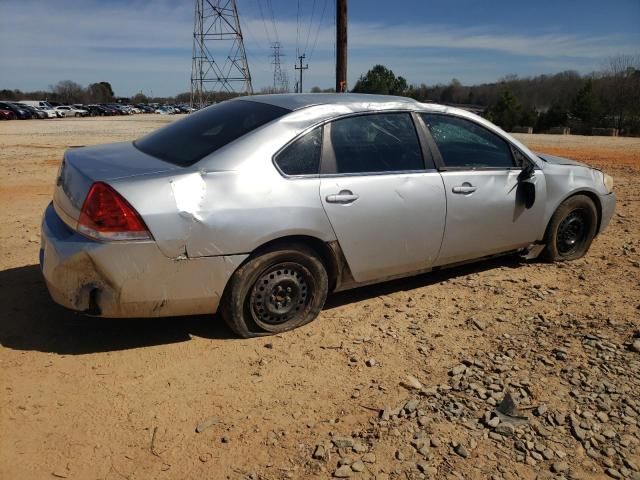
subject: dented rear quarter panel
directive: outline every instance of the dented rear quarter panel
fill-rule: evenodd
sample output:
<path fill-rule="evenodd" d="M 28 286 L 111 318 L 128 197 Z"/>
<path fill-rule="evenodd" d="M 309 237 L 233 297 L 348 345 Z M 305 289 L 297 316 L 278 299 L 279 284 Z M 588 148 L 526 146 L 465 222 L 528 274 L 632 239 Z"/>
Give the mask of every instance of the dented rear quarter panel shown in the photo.
<path fill-rule="evenodd" d="M 284 178 L 273 165 L 272 157 L 300 133 L 326 120 L 353 111 L 348 107 L 320 105 L 292 113 L 278 121 L 264 126 L 217 151 L 190 167 L 156 174 L 111 180 L 110 184 L 126 198 L 143 217 L 161 251 L 171 258 L 186 254 L 189 258 L 247 253 L 274 239 L 295 235 L 311 236 L 325 242 L 337 240 L 323 208 L 319 196 L 320 177 Z"/>
<path fill-rule="evenodd" d="M 60 220 L 50 204 L 45 213 L 42 224 L 43 274 L 53 298 L 61 305 L 79 311 L 88 311 L 91 306 L 90 296 L 93 289 L 97 294 L 96 302 L 100 309 L 100 315 L 106 317 L 166 316 L 215 312 L 229 277 L 248 256 L 242 255 L 193 259 L 167 258 L 153 241 L 115 242 L 105 242 L 93 241 L 72 230 Z"/>

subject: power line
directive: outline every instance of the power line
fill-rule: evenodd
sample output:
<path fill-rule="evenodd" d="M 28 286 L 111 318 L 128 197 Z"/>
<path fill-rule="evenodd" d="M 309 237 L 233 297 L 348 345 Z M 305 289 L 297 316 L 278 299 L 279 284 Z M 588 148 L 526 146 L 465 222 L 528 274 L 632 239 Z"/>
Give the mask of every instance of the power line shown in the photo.
<path fill-rule="evenodd" d="M 329 0 L 324 0 L 323 8 L 322 12 L 316 33 L 316 34 L 313 46 L 310 54 L 309 57 L 311 57 L 315 51 L 323 21 L 328 1 Z"/>
<path fill-rule="evenodd" d="M 267 38 L 270 44 L 271 43 L 272 43 L 270 34 L 268 30 L 266 22 L 263 11 L 262 4 L 260 0 L 255 0 L 258 5 L 261 17 Z"/>
<path fill-rule="evenodd" d="M 271 0 L 267 0 L 267 6 L 269 10 L 271 16 L 272 24 L 276 41 L 279 42 L 279 36 L 277 30 L 277 25 L 274 14 L 273 7 Z"/>
<path fill-rule="evenodd" d="M 308 48 L 309 41 L 312 29 L 313 18 L 315 13 L 316 1 L 316 0 L 313 1 L 311 16 L 310 17 L 308 30 L 307 35 L 307 39 L 305 45 L 304 53 L 306 53 Z"/>
<path fill-rule="evenodd" d="M 297 20 L 296 41 L 296 55 L 300 55 L 299 45 L 300 25 L 300 0 L 297 0 Z"/>

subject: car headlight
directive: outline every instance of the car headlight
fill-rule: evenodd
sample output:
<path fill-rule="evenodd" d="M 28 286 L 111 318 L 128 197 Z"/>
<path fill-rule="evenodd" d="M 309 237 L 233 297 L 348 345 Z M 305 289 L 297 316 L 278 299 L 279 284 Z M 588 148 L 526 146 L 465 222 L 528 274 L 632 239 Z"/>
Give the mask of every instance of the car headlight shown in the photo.
<path fill-rule="evenodd" d="M 609 194 L 613 191 L 614 182 L 613 178 L 609 175 L 605 173 L 603 173 L 603 182 L 606 189 Z"/>

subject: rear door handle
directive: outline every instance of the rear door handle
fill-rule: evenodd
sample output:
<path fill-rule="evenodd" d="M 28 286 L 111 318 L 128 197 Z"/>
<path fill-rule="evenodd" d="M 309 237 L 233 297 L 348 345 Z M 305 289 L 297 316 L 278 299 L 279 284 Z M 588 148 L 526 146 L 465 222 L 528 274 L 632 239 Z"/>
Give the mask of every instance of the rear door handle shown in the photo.
<path fill-rule="evenodd" d="M 478 188 L 466 182 L 459 186 L 455 186 L 452 188 L 452 192 L 458 194 L 469 194 L 475 192 Z"/>
<path fill-rule="evenodd" d="M 328 203 L 349 204 L 355 202 L 359 198 L 359 194 L 355 194 L 349 190 L 343 190 L 336 194 L 326 195 L 326 200 Z"/>

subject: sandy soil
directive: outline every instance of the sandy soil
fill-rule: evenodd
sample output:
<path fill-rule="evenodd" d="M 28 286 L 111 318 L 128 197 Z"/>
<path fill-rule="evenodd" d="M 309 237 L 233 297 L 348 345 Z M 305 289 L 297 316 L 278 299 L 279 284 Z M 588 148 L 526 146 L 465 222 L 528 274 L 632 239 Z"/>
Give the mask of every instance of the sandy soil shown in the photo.
<path fill-rule="evenodd" d="M 75 479 L 326 478 L 340 473 L 358 478 L 552 478 L 552 468 L 567 478 L 623 477 L 637 479 L 640 462 L 640 353 L 633 352 L 633 337 L 640 329 L 640 139 L 517 135 L 535 150 L 572 157 L 604 168 L 615 178 L 619 204 L 609 229 L 596 240 L 587 258 L 562 266 L 507 258 L 334 295 L 317 321 L 296 331 L 266 339 L 236 340 L 215 316 L 142 320 L 105 320 L 82 317 L 59 308 L 50 300 L 37 267 L 40 217 L 51 196 L 54 179 L 63 151 L 70 146 L 129 140 L 171 121 L 172 117 L 138 116 L 113 119 L 72 119 L 0 122 L 0 479 L 71 478 Z M 514 390 L 526 410 L 545 406 L 514 436 L 484 427 L 483 413 L 492 408 L 491 391 L 498 401 L 507 389 Z M 422 432 L 432 437 L 428 453 L 411 444 Z M 400 385 L 411 374 L 425 387 L 413 393 Z M 335 435 L 359 440 L 358 448 L 336 442 Z M 196 425 L 210 419 L 210 427 L 196 434 Z M 382 408 L 391 416 L 378 418 Z M 463 362 L 467 369 L 451 370 Z"/>

